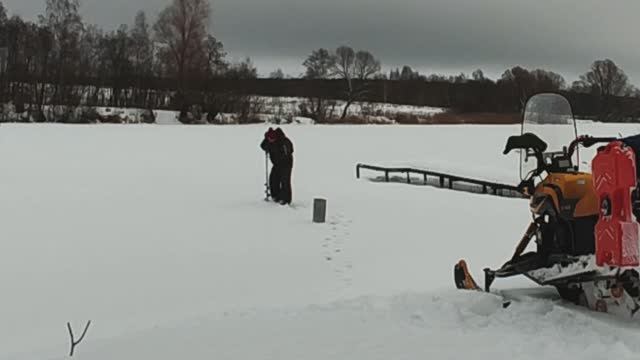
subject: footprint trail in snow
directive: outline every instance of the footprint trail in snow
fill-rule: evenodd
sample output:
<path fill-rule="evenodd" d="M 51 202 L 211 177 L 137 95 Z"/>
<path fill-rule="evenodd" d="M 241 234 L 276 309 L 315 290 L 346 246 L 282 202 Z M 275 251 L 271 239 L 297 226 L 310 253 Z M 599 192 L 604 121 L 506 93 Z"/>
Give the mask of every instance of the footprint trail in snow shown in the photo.
<path fill-rule="evenodd" d="M 325 260 L 331 265 L 333 270 L 341 279 L 344 286 L 349 288 L 352 284 L 351 272 L 353 266 L 344 248 L 345 243 L 349 240 L 350 234 L 350 226 L 352 221 L 348 219 L 342 214 L 337 214 L 329 218 L 327 224 L 330 230 L 329 234 L 324 238 L 323 247 Z"/>

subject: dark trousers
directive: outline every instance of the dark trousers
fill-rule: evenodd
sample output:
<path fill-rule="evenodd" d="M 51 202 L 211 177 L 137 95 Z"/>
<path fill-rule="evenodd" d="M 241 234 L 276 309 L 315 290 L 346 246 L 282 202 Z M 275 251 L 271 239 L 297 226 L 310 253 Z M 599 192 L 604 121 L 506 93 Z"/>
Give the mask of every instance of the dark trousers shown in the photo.
<path fill-rule="evenodd" d="M 281 189 L 280 182 L 280 172 L 281 172 L 279 167 L 274 165 L 271 170 L 269 178 L 269 182 L 271 198 L 275 201 L 279 201 L 280 199 L 280 187 Z"/>
<path fill-rule="evenodd" d="M 292 175 L 292 164 L 286 164 L 282 165 L 274 165 L 271 171 L 269 180 L 270 184 L 271 196 L 273 200 L 290 204 L 292 200 L 291 173 Z"/>

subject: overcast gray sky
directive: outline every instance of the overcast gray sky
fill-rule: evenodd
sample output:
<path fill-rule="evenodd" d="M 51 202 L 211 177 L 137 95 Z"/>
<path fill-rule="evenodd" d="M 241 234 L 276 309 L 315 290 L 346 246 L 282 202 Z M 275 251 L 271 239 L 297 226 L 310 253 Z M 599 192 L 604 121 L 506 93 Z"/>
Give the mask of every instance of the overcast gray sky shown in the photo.
<path fill-rule="evenodd" d="M 569 83 L 586 70 L 595 59 L 610 58 L 620 65 L 636 85 L 640 85 L 640 42 L 637 38 L 637 17 L 640 12 L 640 1 L 634 0 L 413 0 L 212 0 L 212 32 L 223 42 L 231 57 L 237 60 L 250 55 L 262 75 L 278 67 L 295 76 L 302 71 L 301 62 L 313 49 L 321 47 L 334 48 L 342 44 L 369 50 L 381 60 L 385 69 L 406 64 L 427 73 L 435 72 L 453 74 L 481 68 L 492 78 L 499 76 L 506 68 L 517 65 L 533 68 L 540 67 L 562 73 Z M 86 22 L 98 24 L 106 28 L 114 28 L 123 23 L 131 24 L 136 11 L 143 8 L 152 20 L 171 0 L 81 0 L 82 12 Z M 44 0 L 1 0 L 11 12 L 30 19 L 44 11 Z"/>

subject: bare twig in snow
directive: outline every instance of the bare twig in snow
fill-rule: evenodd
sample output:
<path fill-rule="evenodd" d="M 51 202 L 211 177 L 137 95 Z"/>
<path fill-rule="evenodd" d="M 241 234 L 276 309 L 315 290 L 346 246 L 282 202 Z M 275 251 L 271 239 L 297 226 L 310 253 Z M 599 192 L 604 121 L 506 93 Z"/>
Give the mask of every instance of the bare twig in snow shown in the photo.
<path fill-rule="evenodd" d="M 84 338 L 86 334 L 91 323 L 91 320 L 89 320 L 86 325 L 80 337 L 76 340 L 74 337 L 73 331 L 70 323 L 68 321 L 67 326 L 69 332 L 71 345 L 70 352 L 69 356 L 72 357 L 74 353 L 75 348 Z"/>

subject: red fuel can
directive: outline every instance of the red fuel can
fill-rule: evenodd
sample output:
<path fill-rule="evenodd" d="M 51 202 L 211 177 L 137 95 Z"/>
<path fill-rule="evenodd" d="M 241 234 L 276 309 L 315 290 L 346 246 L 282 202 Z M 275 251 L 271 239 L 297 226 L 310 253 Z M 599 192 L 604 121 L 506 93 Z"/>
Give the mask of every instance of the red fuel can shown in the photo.
<path fill-rule="evenodd" d="M 632 192 L 635 188 L 637 183 L 636 174 L 636 161 L 634 151 L 619 141 L 615 141 L 600 149 L 592 162 L 593 182 L 600 203 L 600 216 L 595 228 L 596 254 L 596 262 L 598 266 L 636 266 L 640 265 L 638 224 L 632 212 Z"/>

